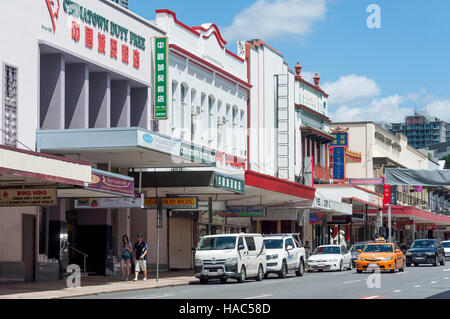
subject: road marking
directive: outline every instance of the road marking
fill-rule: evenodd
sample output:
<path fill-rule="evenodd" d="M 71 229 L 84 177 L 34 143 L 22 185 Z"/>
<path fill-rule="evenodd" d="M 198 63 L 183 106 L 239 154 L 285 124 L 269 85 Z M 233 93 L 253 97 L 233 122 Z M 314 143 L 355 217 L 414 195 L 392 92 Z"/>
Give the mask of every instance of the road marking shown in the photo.
<path fill-rule="evenodd" d="M 415 285 L 414 288 L 421 288 L 421 285 Z"/>
<path fill-rule="evenodd" d="M 446 280 L 447 280 L 450 278 L 448 277 L 443 278 Z"/>
<path fill-rule="evenodd" d="M 371 300 L 376 299 L 382 299 L 387 297 L 381 296 L 369 296 L 360 298 L 359 299 Z"/>
<path fill-rule="evenodd" d="M 363 280 L 356 280 L 352 281 L 344 282 L 344 284 L 348 284 L 360 282 Z"/>
<path fill-rule="evenodd" d="M 267 294 L 265 295 L 258 296 L 245 298 L 243 299 L 247 300 L 256 299 L 260 299 L 273 296 L 273 294 Z"/>
<path fill-rule="evenodd" d="M 140 298 L 143 299 L 154 299 L 161 298 L 172 297 L 176 295 L 174 294 L 167 294 L 163 295 L 152 295 L 145 298 Z"/>
<path fill-rule="evenodd" d="M 450 272 L 450 268 L 446 269 L 442 270 L 445 272 Z"/>
<path fill-rule="evenodd" d="M 434 281 L 430 282 L 430 284 L 436 284 L 437 282 L 438 281 Z"/>
<path fill-rule="evenodd" d="M 397 290 L 393 291 L 395 293 L 399 293 L 403 291 L 401 290 Z"/>

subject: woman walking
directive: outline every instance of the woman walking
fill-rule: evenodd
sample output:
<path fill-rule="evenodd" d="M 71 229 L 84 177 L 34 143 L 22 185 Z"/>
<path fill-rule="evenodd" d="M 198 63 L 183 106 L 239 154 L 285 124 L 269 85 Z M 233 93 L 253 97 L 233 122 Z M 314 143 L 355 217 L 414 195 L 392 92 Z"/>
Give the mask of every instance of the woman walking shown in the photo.
<path fill-rule="evenodd" d="M 122 280 L 126 282 L 129 278 L 131 270 L 131 266 L 132 256 L 133 251 L 127 235 L 124 235 L 122 239 L 122 247 L 121 262 Z M 124 268 L 126 264 L 126 273 L 125 275 L 125 270 Z"/>

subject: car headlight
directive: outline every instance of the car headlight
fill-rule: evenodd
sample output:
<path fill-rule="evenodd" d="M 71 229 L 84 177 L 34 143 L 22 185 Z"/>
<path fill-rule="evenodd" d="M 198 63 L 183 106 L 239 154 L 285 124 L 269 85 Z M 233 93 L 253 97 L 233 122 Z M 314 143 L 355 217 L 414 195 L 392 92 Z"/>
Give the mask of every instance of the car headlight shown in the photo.
<path fill-rule="evenodd" d="M 195 266 L 203 266 L 203 261 L 199 259 L 196 259 L 195 262 Z"/>
<path fill-rule="evenodd" d="M 427 252 L 427 255 L 430 256 L 434 256 L 435 254 L 435 252 Z"/>
<path fill-rule="evenodd" d="M 265 258 L 268 260 L 278 259 L 278 254 L 273 254 L 275 255 L 269 255 Z"/>
<path fill-rule="evenodd" d="M 390 258 L 385 258 L 384 261 L 389 261 L 393 260 L 393 257 L 388 257 Z"/>
<path fill-rule="evenodd" d="M 408 251 L 409 252 L 406 252 L 407 257 L 408 256 L 411 256 L 412 254 L 412 253 Z"/>
<path fill-rule="evenodd" d="M 238 259 L 236 256 L 235 258 L 231 258 L 227 259 L 225 264 L 228 266 L 232 266 L 237 264 L 238 263 Z"/>
<path fill-rule="evenodd" d="M 357 257 L 357 260 L 362 261 L 364 261 L 364 259 L 360 257 Z"/>
<path fill-rule="evenodd" d="M 309 260 L 306 262 L 310 263 L 314 263 L 316 261 L 312 260 Z"/>

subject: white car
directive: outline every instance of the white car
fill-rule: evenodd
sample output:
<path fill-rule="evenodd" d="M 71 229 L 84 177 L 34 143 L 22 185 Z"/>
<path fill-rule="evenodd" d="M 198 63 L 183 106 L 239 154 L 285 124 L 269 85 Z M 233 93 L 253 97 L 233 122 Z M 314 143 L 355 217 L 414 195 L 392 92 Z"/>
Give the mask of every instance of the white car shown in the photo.
<path fill-rule="evenodd" d="M 445 259 L 450 259 L 450 241 L 442 241 L 441 244 L 444 249 L 445 255 Z"/>
<path fill-rule="evenodd" d="M 264 237 L 264 243 L 266 248 L 267 270 L 265 277 L 266 279 L 269 274 L 274 273 L 278 274 L 278 278 L 286 278 L 289 271 L 295 271 L 297 276 L 303 276 L 304 272 L 306 259 L 305 250 L 301 244 L 301 240 L 295 236 L 297 234 L 284 234 L 280 235 L 272 235 Z"/>
<path fill-rule="evenodd" d="M 307 264 L 307 272 L 330 270 L 341 271 L 345 269 L 350 270 L 352 269 L 352 261 L 351 254 L 344 246 L 336 245 L 324 245 L 318 247 L 315 251 L 313 255 L 308 259 Z"/>
<path fill-rule="evenodd" d="M 210 279 L 220 279 L 221 283 L 226 283 L 227 279 L 233 278 L 241 283 L 245 282 L 247 278 L 254 277 L 258 281 L 262 280 L 266 271 L 266 252 L 262 235 L 260 234 L 230 234 L 228 235 L 214 235 L 202 237 L 196 250 L 195 257 L 195 276 L 200 280 L 201 284 L 207 284 Z"/>

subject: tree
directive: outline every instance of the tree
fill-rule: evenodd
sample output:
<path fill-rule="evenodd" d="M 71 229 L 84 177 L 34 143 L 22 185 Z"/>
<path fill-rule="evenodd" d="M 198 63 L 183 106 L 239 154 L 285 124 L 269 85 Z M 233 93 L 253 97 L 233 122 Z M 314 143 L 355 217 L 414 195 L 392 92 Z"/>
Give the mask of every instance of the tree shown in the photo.
<path fill-rule="evenodd" d="M 450 154 L 448 154 L 448 155 L 442 158 L 441 160 L 445 160 L 446 161 L 445 168 L 446 169 L 450 169 Z"/>

